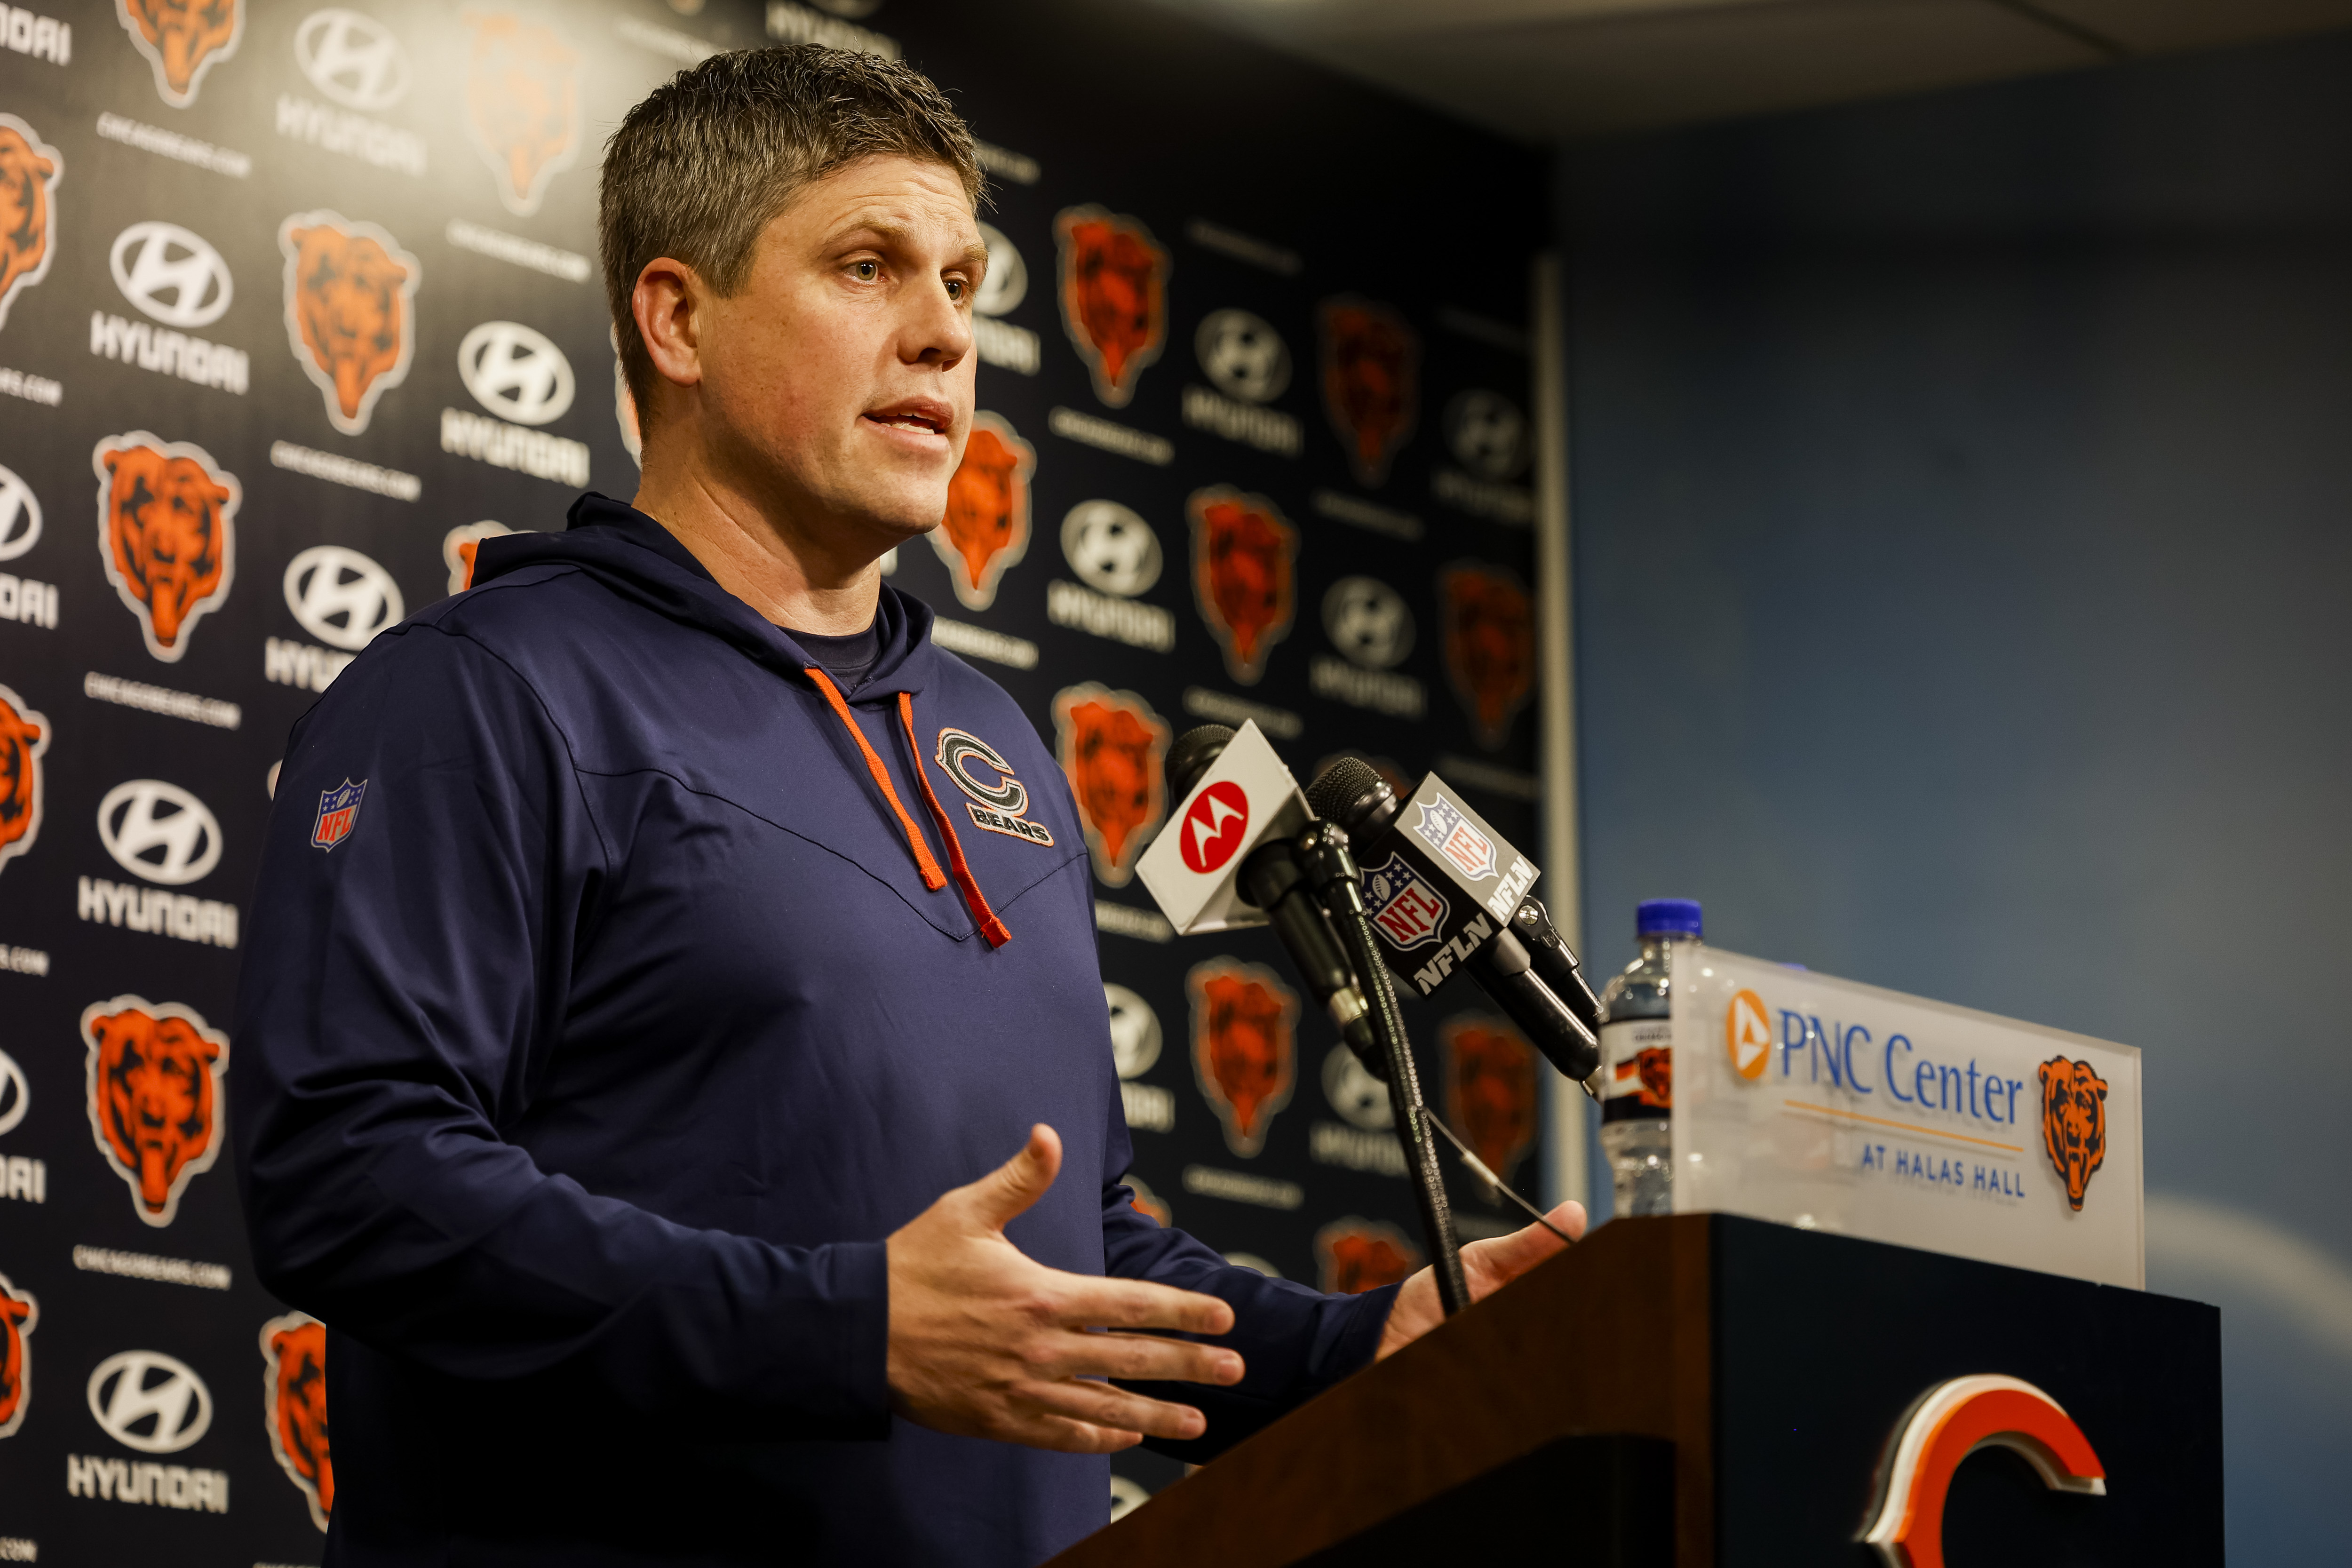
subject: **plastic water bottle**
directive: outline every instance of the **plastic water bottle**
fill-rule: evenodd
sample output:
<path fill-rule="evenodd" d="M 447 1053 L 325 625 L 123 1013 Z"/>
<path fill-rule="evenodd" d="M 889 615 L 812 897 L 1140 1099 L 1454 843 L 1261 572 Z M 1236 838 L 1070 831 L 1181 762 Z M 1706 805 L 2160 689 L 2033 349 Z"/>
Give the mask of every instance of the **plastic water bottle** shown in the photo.
<path fill-rule="evenodd" d="M 1637 906 L 1637 935 L 1643 946 L 1639 959 L 1608 982 L 1601 996 L 1601 1143 L 1612 1169 L 1616 1216 L 1663 1215 L 1673 1213 L 1671 1128 L 1672 1088 L 1672 1037 L 1670 1002 L 1675 969 L 1696 959 L 1702 931 L 1701 905 L 1690 900 L 1651 900 Z"/>

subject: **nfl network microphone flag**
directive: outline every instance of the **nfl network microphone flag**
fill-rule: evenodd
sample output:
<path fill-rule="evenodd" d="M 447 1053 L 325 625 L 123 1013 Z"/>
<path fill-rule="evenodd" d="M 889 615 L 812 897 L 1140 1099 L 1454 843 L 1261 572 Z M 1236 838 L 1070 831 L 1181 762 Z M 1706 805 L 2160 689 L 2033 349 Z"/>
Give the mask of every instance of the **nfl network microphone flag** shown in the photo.
<path fill-rule="evenodd" d="M 1538 874 L 1535 861 L 1522 855 L 1432 773 L 1403 805 L 1388 833 L 1360 852 L 1365 901 L 1391 969 L 1427 996 L 1499 931 L 1505 929 Z"/>
<path fill-rule="evenodd" d="M 1253 721 L 1237 731 L 1138 862 L 1137 874 L 1179 934 L 1211 932 L 1268 923 L 1266 912 L 1242 900 L 1237 885 L 1239 864 L 1261 842 L 1298 833 L 1313 819 L 1301 788 Z"/>

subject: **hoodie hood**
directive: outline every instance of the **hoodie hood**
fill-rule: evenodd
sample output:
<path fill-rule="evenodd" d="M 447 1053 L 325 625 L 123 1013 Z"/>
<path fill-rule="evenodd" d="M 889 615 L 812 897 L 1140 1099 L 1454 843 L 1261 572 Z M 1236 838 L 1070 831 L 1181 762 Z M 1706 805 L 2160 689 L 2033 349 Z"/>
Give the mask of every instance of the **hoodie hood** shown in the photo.
<path fill-rule="evenodd" d="M 806 670 L 819 662 L 788 631 L 774 625 L 723 587 L 666 526 L 625 503 L 590 491 L 573 503 L 562 533 L 525 531 L 483 539 L 477 547 L 472 584 L 478 585 L 541 565 L 560 564 L 588 573 L 618 595 L 675 621 L 708 631 L 796 685 L 814 685 Z M 852 700 L 860 705 L 922 691 L 936 681 L 940 655 L 929 636 L 934 616 L 928 605 L 886 583 L 881 585 L 875 626 L 879 654 Z"/>

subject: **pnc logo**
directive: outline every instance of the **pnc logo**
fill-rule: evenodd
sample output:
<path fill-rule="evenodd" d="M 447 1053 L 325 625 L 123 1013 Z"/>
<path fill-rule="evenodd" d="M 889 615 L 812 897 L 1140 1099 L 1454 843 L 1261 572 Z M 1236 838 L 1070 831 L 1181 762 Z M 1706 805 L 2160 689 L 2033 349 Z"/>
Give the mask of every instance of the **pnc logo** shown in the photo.
<path fill-rule="evenodd" d="M 48 721 L 9 687 L 0 684 L 0 867 L 34 847 L 43 818 L 46 793 L 42 760 L 53 733 Z"/>
<path fill-rule="evenodd" d="M 930 537 L 960 602 L 971 609 L 984 609 L 992 605 L 1003 574 L 1024 557 L 1031 533 L 1031 479 L 1035 468 L 1034 450 L 1000 415 L 976 413 L 962 458 L 950 480 L 943 519 Z"/>
<path fill-rule="evenodd" d="M 1156 1064 L 1163 1047 L 1162 1029 L 1156 1013 L 1140 994 L 1122 984 L 1103 984 L 1115 1068 L 1121 1080 L 1138 1078 Z"/>
<path fill-rule="evenodd" d="M 310 634 L 330 646 L 352 652 L 363 648 L 380 631 L 404 618 L 404 605 L 399 588 L 387 572 L 368 556 L 344 547 L 324 544 L 301 551 L 289 564 L 283 579 L 284 600 L 296 619 Z"/>
<path fill-rule="evenodd" d="M 224 259 L 209 243 L 187 228 L 152 219 L 131 226 L 118 235 L 110 251 L 110 268 L 115 283 L 125 299 L 155 321 L 177 329 L 192 329 L 215 322 L 227 310 L 234 300 L 234 281 Z"/>
<path fill-rule="evenodd" d="M 43 514 L 37 496 L 21 478 L 5 467 L 0 467 L 0 562 L 24 555 L 39 541 L 43 526 Z"/>
<path fill-rule="evenodd" d="M 215 65 L 232 57 L 241 41 L 246 8 L 245 0 L 115 0 L 118 17 L 134 46 L 151 61 L 159 95 L 171 107 L 186 108 L 194 102 L 205 73 Z"/>
<path fill-rule="evenodd" d="M 50 239 L 55 217 L 55 188 L 62 175 L 64 162 L 58 150 L 45 143 L 27 122 L 12 114 L 0 112 L 0 328 L 5 326 L 10 306 L 21 291 L 43 280 L 55 256 Z"/>
<path fill-rule="evenodd" d="M 1270 324 L 1251 312 L 1234 308 L 1213 311 L 1198 328 L 1193 344 L 1202 374 L 1222 393 L 1245 402 L 1261 405 L 1278 396 L 1287 388 L 1292 374 L 1291 356 L 1285 342 Z"/>
<path fill-rule="evenodd" d="M 1166 813 L 1163 759 L 1171 737 L 1168 727 L 1141 696 L 1085 681 L 1057 692 L 1053 704 L 1059 762 L 1069 779 L 1097 876 L 1108 887 L 1124 887 L 1132 878 L 1135 858 Z"/>
<path fill-rule="evenodd" d="M 131 1350 L 108 1357 L 92 1372 L 86 1389 L 89 1411 L 101 1428 L 117 1441 L 138 1451 L 155 1454 L 175 1453 L 194 1444 L 207 1433 L 214 1411 L 209 1391 L 194 1371 L 173 1357 L 154 1351 Z"/>
<path fill-rule="evenodd" d="M 1247 796 L 1238 784 L 1229 780 L 1219 780 L 1204 788 L 1187 810 L 1180 826 L 1179 851 L 1185 866 L 1198 875 L 1214 874 L 1234 858 L 1246 833 L 1250 816 Z"/>
<path fill-rule="evenodd" d="M 1499 481 L 1516 477 L 1527 465 L 1529 447 L 1526 417 L 1515 404 L 1498 393 L 1473 389 L 1458 395 L 1449 403 L 1444 418 L 1444 435 L 1451 451 L 1465 467 L 1488 479 Z"/>
<path fill-rule="evenodd" d="M 182 1195 L 192 1177 L 211 1168 L 220 1148 L 219 1079 L 226 1069 L 228 1040 L 192 1009 L 174 1003 L 157 1005 L 126 994 L 85 1008 L 80 1026 L 87 1047 L 88 1110 L 96 1143 L 110 1166 L 131 1189 L 135 1210 L 148 1226 L 170 1226 Z"/>
<path fill-rule="evenodd" d="M 1769 1065 L 1773 1041 L 1767 1010 L 1759 995 L 1753 990 L 1742 989 L 1733 996 L 1726 1016 L 1726 1046 L 1733 1068 L 1744 1079 L 1752 1082 L 1760 1079 Z"/>
<path fill-rule="evenodd" d="M 1885 1568 L 1946 1568 L 1941 1532 L 1952 1477 L 1965 1458 L 1981 1447 L 2001 1447 L 2021 1455 L 2049 1489 L 2100 1497 L 2106 1493 L 2104 1467 L 2080 1428 L 2052 1396 L 2027 1382 L 2005 1375 L 1981 1374 L 1954 1378 L 1933 1388 L 1912 1408 L 1890 1436 L 1863 1541 L 1874 1547 Z"/>
<path fill-rule="evenodd" d="M 1195 966 L 1186 979 L 1193 1032 L 1193 1065 L 1202 1092 L 1223 1121 L 1227 1146 L 1236 1155 L 1252 1158 L 1261 1151 L 1274 1118 L 1289 1101 L 1295 1079 L 1295 1026 L 1299 1009 L 1297 996 L 1267 968 L 1221 957 Z"/>
<path fill-rule="evenodd" d="M 349 9 L 331 8 L 313 12 L 298 26 L 293 46 L 298 66 L 317 90 L 332 100 L 353 110 L 373 112 L 392 108 L 404 98 L 411 83 L 410 60 L 395 35 L 373 18 Z"/>
<path fill-rule="evenodd" d="M 513 321 L 493 321 L 476 325 L 461 342 L 457 358 L 459 373 L 467 390 L 483 407 L 502 419 L 534 426 L 547 425 L 570 411 L 577 386 L 568 360 L 551 341 L 531 328 Z"/>
<path fill-rule="evenodd" d="M 1080 502 L 1066 514 L 1061 531 L 1062 550 L 1074 574 L 1088 586 L 1116 597 L 1129 598 L 1145 592 L 1158 581 L 1163 567 L 1163 554 L 1156 533 L 1138 513 L 1118 502 L 1097 499 Z"/>
<path fill-rule="evenodd" d="M 289 216 L 279 226 L 279 244 L 285 258 L 285 318 L 292 353 L 324 397 L 329 421 L 344 435 L 362 434 L 383 393 L 404 380 L 414 354 L 415 295 L 421 280 L 421 266 L 385 229 L 323 209 Z"/>
<path fill-rule="evenodd" d="M 0 1275 L 0 1439 L 16 1435 L 28 1409 L 30 1395 L 30 1348 L 27 1338 L 38 1321 L 38 1302 L 32 1293 L 16 1289 L 5 1275 Z"/>
<path fill-rule="evenodd" d="M 328 1529 L 334 1500 L 334 1484 L 325 1384 L 326 1330 L 317 1320 L 298 1311 L 266 1321 L 258 1338 L 265 1364 L 266 1415 L 273 1454 L 289 1479 L 305 1494 L 314 1523 L 322 1532 Z"/>
<path fill-rule="evenodd" d="M 139 779 L 118 784 L 104 796 L 98 809 L 97 828 L 104 847 L 120 867 L 149 881 L 167 886 L 183 886 L 201 879 L 216 867 L 222 853 L 222 836 L 215 816 L 194 795 L 176 785 L 156 779 Z"/>
<path fill-rule="evenodd" d="M 1024 300 L 1028 285 L 1028 269 L 1020 252 L 1002 231 L 982 221 L 978 226 L 989 261 L 981 288 L 973 294 L 972 306 L 977 315 L 1001 317 L 1017 307 Z"/>
<path fill-rule="evenodd" d="M 1333 646 L 1351 663 L 1367 669 L 1387 669 L 1401 662 L 1411 652 L 1415 637 L 1415 622 L 1402 596 L 1386 584 L 1370 576 L 1354 575 L 1339 579 L 1326 594 L 1322 606 L 1323 625 Z"/>

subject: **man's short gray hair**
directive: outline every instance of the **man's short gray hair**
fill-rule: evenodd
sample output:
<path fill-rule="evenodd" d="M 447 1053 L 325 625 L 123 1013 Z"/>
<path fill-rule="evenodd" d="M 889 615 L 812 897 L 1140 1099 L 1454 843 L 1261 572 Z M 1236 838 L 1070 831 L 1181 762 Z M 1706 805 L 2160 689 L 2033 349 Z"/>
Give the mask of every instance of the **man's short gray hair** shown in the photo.
<path fill-rule="evenodd" d="M 746 281 L 759 235 L 804 186 L 869 155 L 898 155 L 942 164 L 952 170 L 977 208 L 983 180 L 970 132 L 941 90 L 926 76 L 901 62 L 808 44 L 722 53 L 678 74 L 634 107 L 607 143 L 601 181 L 599 227 L 601 257 L 623 369 L 645 425 L 655 373 L 631 306 L 635 281 L 646 264 L 664 256 L 687 263 L 722 296 L 734 294 Z"/>

